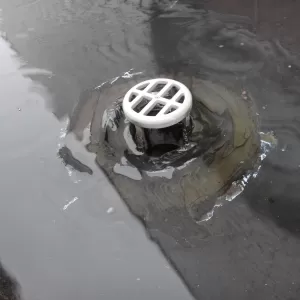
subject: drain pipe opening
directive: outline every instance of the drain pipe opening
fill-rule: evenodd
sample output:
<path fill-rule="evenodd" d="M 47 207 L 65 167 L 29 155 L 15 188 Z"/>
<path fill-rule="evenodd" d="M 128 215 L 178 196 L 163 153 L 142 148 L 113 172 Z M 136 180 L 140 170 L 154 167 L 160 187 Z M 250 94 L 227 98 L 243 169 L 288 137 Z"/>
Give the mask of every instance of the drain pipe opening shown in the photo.
<path fill-rule="evenodd" d="M 145 153 L 150 156 L 159 156 L 165 153 L 179 148 L 188 143 L 188 133 L 191 127 L 191 119 L 189 115 L 192 108 L 192 95 L 188 88 L 180 82 L 171 79 L 163 78 L 158 78 L 141 82 L 130 89 L 126 94 L 123 100 L 122 106 L 125 117 L 130 123 L 130 132 L 137 146 L 137 150 Z"/>

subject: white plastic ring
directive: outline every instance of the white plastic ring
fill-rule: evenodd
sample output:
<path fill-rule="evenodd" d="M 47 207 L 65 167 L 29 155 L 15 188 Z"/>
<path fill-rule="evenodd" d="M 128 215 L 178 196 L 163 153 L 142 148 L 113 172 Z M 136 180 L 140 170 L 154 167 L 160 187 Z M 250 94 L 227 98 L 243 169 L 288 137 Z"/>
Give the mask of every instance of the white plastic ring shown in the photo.
<path fill-rule="evenodd" d="M 171 126 L 181 121 L 189 114 L 192 107 L 192 95 L 188 88 L 180 82 L 171 79 L 163 78 L 158 78 L 141 82 L 130 89 L 126 94 L 123 100 L 123 110 L 126 117 L 130 122 L 143 128 L 153 128 L 157 129 Z"/>

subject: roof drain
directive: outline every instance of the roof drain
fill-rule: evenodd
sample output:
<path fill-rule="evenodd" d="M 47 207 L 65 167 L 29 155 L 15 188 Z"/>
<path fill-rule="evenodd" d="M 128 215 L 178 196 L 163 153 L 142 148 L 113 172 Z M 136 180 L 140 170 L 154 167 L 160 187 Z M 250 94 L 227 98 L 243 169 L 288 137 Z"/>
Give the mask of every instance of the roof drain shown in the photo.
<path fill-rule="evenodd" d="M 126 118 L 134 127 L 134 137 L 138 151 L 145 153 L 150 147 L 149 143 L 154 144 L 153 139 L 160 140 L 159 144 L 163 144 L 169 138 L 162 138 L 157 134 L 157 130 L 166 135 L 170 135 L 170 131 L 175 131 L 182 127 L 182 134 L 184 144 L 188 144 L 187 129 L 190 124 L 190 119 L 189 114 L 192 108 L 192 95 L 188 88 L 180 82 L 171 79 L 163 78 L 157 78 L 144 81 L 136 85 L 129 90 L 124 97 L 122 106 Z M 182 122 L 181 127 L 175 126 Z M 155 135 L 152 131 L 156 131 Z M 150 137 L 152 135 L 152 142 Z"/>

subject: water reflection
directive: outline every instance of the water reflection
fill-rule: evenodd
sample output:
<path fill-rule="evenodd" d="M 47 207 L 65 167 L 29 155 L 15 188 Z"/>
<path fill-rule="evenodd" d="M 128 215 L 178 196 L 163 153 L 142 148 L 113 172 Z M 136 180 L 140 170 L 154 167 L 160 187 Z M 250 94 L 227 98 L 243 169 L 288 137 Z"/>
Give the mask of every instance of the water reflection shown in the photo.
<path fill-rule="evenodd" d="M 168 214 L 156 214 L 152 204 L 145 208 L 142 200 L 155 191 L 152 184 L 148 186 L 142 199 L 134 194 L 134 189 L 124 183 L 124 177 L 116 177 L 115 185 L 121 188 L 125 201 L 131 201 L 137 215 L 142 216 L 152 238 L 159 243 L 166 254 L 174 263 L 182 276 L 199 299 L 205 299 L 209 294 L 212 299 L 229 298 L 252 299 L 257 297 L 269 299 L 275 295 L 284 299 L 294 283 L 291 278 L 298 278 L 298 244 L 274 227 L 274 223 L 298 236 L 300 220 L 298 216 L 299 204 L 297 197 L 300 191 L 299 130 L 299 61 L 285 49 L 295 43 L 297 35 L 294 24 L 297 19 L 297 1 L 285 1 L 285 18 L 278 27 L 272 25 L 278 22 L 267 19 L 280 17 L 283 13 L 267 1 L 248 1 L 249 5 L 238 1 L 165 1 L 163 6 L 158 0 L 149 18 L 149 10 L 143 11 L 134 3 L 127 1 L 118 6 L 117 1 L 91 2 L 74 1 L 75 7 L 60 0 L 56 5 L 38 3 L 37 10 L 42 17 L 36 28 L 36 32 L 28 35 L 32 51 L 28 53 L 27 44 L 17 41 L 18 47 L 31 63 L 52 70 L 56 77 L 45 79 L 64 92 L 51 104 L 57 118 L 70 113 L 82 90 L 82 101 L 93 99 L 80 122 L 70 123 L 70 129 L 81 139 L 81 129 L 89 125 L 91 111 L 95 110 L 98 94 L 93 89 L 89 89 L 134 67 L 138 70 L 153 67 L 147 40 L 150 31 L 154 57 L 159 69 L 158 73 L 166 73 L 179 78 L 186 77 L 220 84 L 245 100 L 253 98 L 261 132 L 274 131 L 279 141 L 278 147 L 267 157 L 255 179 L 251 180 L 243 195 L 227 206 L 209 223 L 199 225 L 192 221 L 186 210 L 174 209 L 173 197 L 180 192 L 171 188 L 167 180 L 162 183 L 162 191 L 170 198 Z M 155 206 L 165 205 L 165 198 L 156 193 Z M 97 142 L 99 132 L 93 125 L 91 137 Z M 28 9 L 29 5 L 21 5 L 19 16 Z M 282 277 L 288 268 L 290 276 L 287 280 Z M 94 124 L 100 126 L 102 120 L 98 119 Z M 13 17 L 7 22 L 14 22 L 17 18 Z M 279 33 L 280 40 L 273 39 L 274 33 L 277 38 Z M 123 12 L 128 12 L 125 22 Z M 280 267 L 283 260 L 286 267 Z M 247 205 L 253 209 L 249 213 Z M 87 14 L 89 22 L 84 21 Z M 292 292 L 297 295 L 296 287 Z M 35 18 L 31 18 L 30 22 L 35 22 Z M 122 32 L 123 26 L 128 32 Z M 134 28 L 132 35 L 128 31 Z"/>
<path fill-rule="evenodd" d="M 260 174 L 247 188 L 246 194 L 250 206 L 264 215 L 270 217 L 273 221 L 295 233 L 299 231 L 300 222 L 297 213 L 300 204 L 296 199 L 299 189 L 296 183 L 300 179 L 298 154 L 300 149 L 298 124 L 299 72 L 299 61 L 283 47 L 278 39 L 268 40 L 260 40 L 254 33 L 251 19 L 234 15 L 225 15 L 207 10 L 196 11 L 192 6 L 177 5 L 178 9 L 162 14 L 151 22 L 153 44 L 157 61 L 162 71 L 184 72 L 215 81 L 220 81 L 225 86 L 246 91 L 255 100 L 258 110 L 261 131 L 274 131 L 280 142 L 279 148 L 268 157 L 264 163 Z M 234 13 L 242 11 L 241 4 L 233 5 L 226 3 L 228 9 Z M 213 1 L 205 7 L 213 7 L 223 8 Z M 292 8 L 288 9 L 289 2 L 285 8 L 286 13 L 290 15 Z M 291 38 L 296 33 L 292 31 Z M 271 9 L 271 14 L 276 14 Z M 268 201 L 271 197 L 272 202 Z"/>
<path fill-rule="evenodd" d="M 139 0 L 122 1 L 114 0 L 94 0 L 83 2 L 78 0 L 70 1 L 58 0 L 55 4 L 45 1 L 28 1 L 20 3 L 1 3 L 4 13 L 3 30 L 7 31 L 7 36 L 29 64 L 50 70 L 54 76 L 50 78 L 38 78 L 41 82 L 47 86 L 52 96 L 48 104 L 51 111 L 60 119 L 71 115 L 74 107 L 80 97 L 81 92 L 94 87 L 106 80 L 129 70 L 133 67 L 137 70 L 149 69 L 152 65 L 152 54 L 150 50 L 148 19 L 149 15 L 148 10 L 150 1 L 143 1 L 141 6 Z M 18 34 L 26 32 L 26 38 L 18 39 Z"/>

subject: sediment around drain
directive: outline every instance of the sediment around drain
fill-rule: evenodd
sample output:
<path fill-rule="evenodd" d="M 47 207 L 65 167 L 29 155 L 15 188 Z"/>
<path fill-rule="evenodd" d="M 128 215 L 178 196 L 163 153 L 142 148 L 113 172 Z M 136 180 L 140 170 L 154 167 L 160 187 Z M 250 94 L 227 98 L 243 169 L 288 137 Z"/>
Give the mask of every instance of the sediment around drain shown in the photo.
<path fill-rule="evenodd" d="M 128 123 L 124 120 L 120 106 L 124 93 L 138 81 L 135 80 L 107 88 L 101 93 L 94 112 L 91 127 L 91 142 L 87 148 L 91 151 L 97 153 L 96 161 L 109 177 L 133 212 L 141 218 L 150 220 L 157 213 L 175 209 L 184 210 L 195 220 L 199 219 L 214 206 L 216 198 L 225 193 L 233 181 L 238 179 L 256 164 L 260 145 L 260 139 L 258 133 L 258 123 L 254 101 L 248 96 L 246 100 L 241 94 L 237 94 L 218 84 L 198 79 L 189 80 L 185 78 L 186 82 L 190 83 L 190 89 L 193 95 L 193 108 L 191 112 L 194 126 L 190 139 L 191 149 L 179 153 L 174 151 L 158 158 L 147 157 L 149 164 L 158 165 L 167 168 L 174 168 L 171 179 L 165 178 L 160 175 L 150 177 L 145 170 L 137 168 L 141 175 L 141 180 L 137 181 L 125 176 L 114 173 L 114 166 L 120 162 L 125 157 L 129 165 L 137 166 L 136 162 L 140 161 L 146 156 L 134 154 L 128 147 L 124 138 L 124 131 Z M 184 163 L 189 161 L 187 165 L 181 168 Z M 106 117 L 103 122 L 103 112 Z M 134 157 L 135 161 L 130 158 Z"/>

